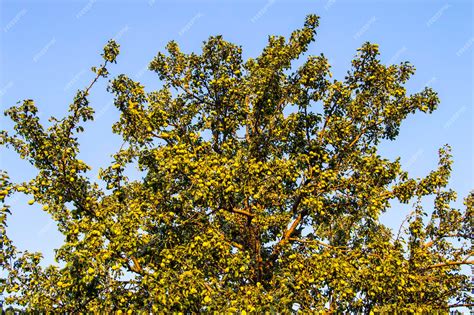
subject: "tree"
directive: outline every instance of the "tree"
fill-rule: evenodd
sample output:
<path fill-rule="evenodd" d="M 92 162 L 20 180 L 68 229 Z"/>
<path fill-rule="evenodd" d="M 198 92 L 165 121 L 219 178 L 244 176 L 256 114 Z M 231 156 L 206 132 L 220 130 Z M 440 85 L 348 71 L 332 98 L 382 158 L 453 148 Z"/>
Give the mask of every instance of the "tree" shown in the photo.
<path fill-rule="evenodd" d="M 166 47 L 168 53 L 158 53 L 149 66 L 164 84 L 158 91 L 146 92 L 144 86 L 122 74 L 112 80 L 108 88 L 121 115 L 112 130 L 123 137 L 123 147 L 113 155 L 114 163 L 98 173 L 106 188 L 88 178 L 90 167 L 79 158 L 78 134 L 86 121 L 93 120 L 93 110 L 87 99 L 96 80 L 108 76 L 107 65 L 115 63 L 120 48 L 112 40 L 104 47 L 103 64 L 93 70 L 96 76 L 88 88 L 78 91 L 64 119 L 50 118 L 48 126 L 40 123 L 33 100 L 26 100 L 4 112 L 15 122 L 15 130 L 1 132 L 0 143 L 15 150 L 39 171 L 29 182 L 13 183 L 4 172 L 0 180 L 0 199 L 5 203 L 15 192 L 30 194 L 52 217 L 66 240 L 55 256 L 62 266 L 41 267 L 41 253 L 18 252 L 6 235 L 6 219 L 11 207 L 4 203 L 1 216 L 1 260 L 5 276 L 1 284 L 7 304 L 24 306 L 29 310 L 59 310 L 70 313 L 81 311 L 229 311 L 234 312 L 291 310 L 337 312 L 447 311 L 450 307 L 470 303 L 468 278 L 459 268 L 471 263 L 474 193 L 466 197 L 463 211 L 450 206 L 457 194 L 446 187 L 451 169 L 449 147 L 440 148 L 438 168 L 423 178 L 411 179 L 398 162 L 383 158 L 376 150 L 383 139 L 395 140 L 401 123 L 408 115 L 419 111 L 431 113 L 440 100 L 430 87 L 408 96 L 404 85 L 414 72 L 412 64 L 385 65 L 380 62 L 377 44 L 364 43 L 352 62 L 352 66 L 344 80 L 333 80 L 325 55 L 303 57 L 315 37 L 319 17 L 309 14 L 303 27 L 288 37 L 270 36 L 260 56 L 243 61 L 241 48 L 216 35 L 204 43 L 201 54 L 182 52 L 173 40 Z M 380 214 L 390 209 L 396 200 L 413 210 L 396 234 L 379 221 Z M 145 174 L 142 180 L 130 181 L 124 174 L 125 168 L 135 165 Z M 435 200 L 431 209 L 423 209 L 422 200 L 430 196 Z M 294 70 L 293 61 L 302 59 L 302 65 Z"/>

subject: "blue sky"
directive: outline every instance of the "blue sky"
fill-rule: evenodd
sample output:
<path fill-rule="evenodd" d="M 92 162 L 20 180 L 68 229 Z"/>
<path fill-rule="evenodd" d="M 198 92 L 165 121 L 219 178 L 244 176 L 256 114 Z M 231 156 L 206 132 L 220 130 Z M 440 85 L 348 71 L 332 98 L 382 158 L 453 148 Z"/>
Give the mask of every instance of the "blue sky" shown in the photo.
<path fill-rule="evenodd" d="M 461 200 L 474 187 L 473 72 L 474 35 L 473 28 L 473 4 L 470 0 L 422 1 L 358 1 L 356 5 L 352 1 L 334 0 L 295 1 L 272 0 L 268 1 L 161 1 L 155 0 L 115 1 L 98 0 L 76 1 L 12 1 L 0 0 L 0 110 L 3 111 L 20 100 L 30 98 L 35 100 L 43 120 L 52 115 L 60 117 L 64 114 L 77 89 L 85 87 L 93 77 L 89 67 L 100 64 L 100 51 L 109 38 L 115 38 L 121 46 L 118 64 L 110 67 L 111 77 L 124 73 L 142 82 L 149 91 L 160 85 L 157 76 L 146 70 L 148 64 L 158 51 L 162 51 L 169 40 L 175 39 L 185 52 L 199 51 L 202 43 L 211 35 L 222 34 L 226 40 L 242 45 L 245 57 L 257 56 L 266 43 L 268 34 L 289 35 L 292 30 L 302 26 L 306 14 L 315 13 L 321 16 L 317 39 L 307 54 L 324 53 L 333 65 L 334 78 L 342 79 L 349 67 L 351 59 L 363 42 L 369 41 L 380 44 L 381 59 L 388 64 L 408 60 L 416 66 L 417 72 L 407 86 L 413 93 L 428 85 L 440 93 L 441 105 L 433 115 L 418 114 L 410 117 L 403 123 L 400 135 L 396 141 L 383 143 L 380 154 L 392 159 L 400 156 L 402 163 L 412 176 L 424 176 L 437 165 L 437 150 L 446 142 L 453 146 L 454 163 L 451 185 L 458 193 Z M 82 144 L 81 158 L 94 167 L 93 176 L 97 174 L 98 167 L 105 166 L 111 161 L 110 156 L 121 144 L 119 137 L 111 134 L 111 125 L 119 115 L 111 103 L 112 97 L 105 90 L 107 82 L 102 80 L 92 91 L 91 101 L 97 113 L 95 122 L 86 125 L 86 131 L 80 138 Z M 62 240 L 50 218 L 39 207 L 26 205 L 29 198 L 20 196 L 11 202 L 13 214 L 9 221 L 9 233 L 18 248 L 44 252 L 48 263 L 53 261 L 53 249 L 59 246 Z M 0 169 L 7 169 L 14 180 L 26 180 L 35 175 L 34 170 L 12 153 L 0 147 Z M 389 226 L 396 227 L 410 210 L 398 206 L 382 217 Z M 11 128 L 11 124 L 1 116 L 0 129 Z"/>

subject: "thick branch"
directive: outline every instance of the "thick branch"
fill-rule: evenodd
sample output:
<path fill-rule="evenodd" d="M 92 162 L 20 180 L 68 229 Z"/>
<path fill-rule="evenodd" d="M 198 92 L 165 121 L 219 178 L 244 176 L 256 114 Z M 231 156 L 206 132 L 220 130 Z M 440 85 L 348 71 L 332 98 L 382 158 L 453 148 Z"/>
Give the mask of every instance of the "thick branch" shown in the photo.
<path fill-rule="evenodd" d="M 443 267 L 459 265 L 474 265 L 474 260 L 465 260 L 463 261 L 449 261 L 451 262 L 440 263 L 427 267 L 427 269 L 430 269 Z"/>
<path fill-rule="evenodd" d="M 139 273 L 143 270 L 142 269 L 138 261 L 135 257 L 131 256 L 131 260 L 133 261 L 133 266 L 131 266 L 131 269 L 136 272 Z"/>
<path fill-rule="evenodd" d="M 473 307 L 474 305 L 474 303 L 465 303 L 461 304 L 452 304 L 447 307 L 451 308 L 466 307 Z"/>
<path fill-rule="evenodd" d="M 253 214 L 247 211 L 239 209 L 231 209 L 227 211 L 229 211 L 235 213 L 241 214 L 246 216 L 250 218 L 256 217 L 255 216 L 255 214 Z"/>

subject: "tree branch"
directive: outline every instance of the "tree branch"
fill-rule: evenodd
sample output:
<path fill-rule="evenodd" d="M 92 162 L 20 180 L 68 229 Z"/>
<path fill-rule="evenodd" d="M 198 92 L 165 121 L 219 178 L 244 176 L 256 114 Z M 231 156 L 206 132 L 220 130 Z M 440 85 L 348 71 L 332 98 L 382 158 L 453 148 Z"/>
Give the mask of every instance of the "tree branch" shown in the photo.
<path fill-rule="evenodd" d="M 137 259 L 133 256 L 131 256 L 131 260 L 133 261 L 133 266 L 131 266 L 131 269 L 136 272 L 139 273 L 141 273 L 142 269 Z"/>
<path fill-rule="evenodd" d="M 474 303 L 464 303 L 460 304 L 453 304 L 447 306 L 450 308 L 466 307 L 473 307 L 474 305 Z"/>
<path fill-rule="evenodd" d="M 451 261 L 443 263 L 439 263 L 428 267 L 425 269 L 430 269 L 443 267 L 459 265 L 474 265 L 474 260 L 465 260 L 463 261 Z"/>
<path fill-rule="evenodd" d="M 251 218 L 255 217 L 255 214 L 249 212 L 244 210 L 238 209 L 231 209 L 227 211 L 229 211 L 235 213 L 241 214 Z"/>

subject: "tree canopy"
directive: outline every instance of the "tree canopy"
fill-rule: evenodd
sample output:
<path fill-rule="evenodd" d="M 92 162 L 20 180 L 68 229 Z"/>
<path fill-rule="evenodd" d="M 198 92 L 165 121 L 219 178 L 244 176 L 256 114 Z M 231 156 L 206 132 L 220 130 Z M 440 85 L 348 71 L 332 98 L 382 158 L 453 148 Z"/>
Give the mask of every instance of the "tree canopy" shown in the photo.
<path fill-rule="evenodd" d="M 402 120 L 417 112 L 431 113 L 440 102 L 435 91 L 428 87 L 417 93 L 408 94 L 405 85 L 416 69 L 408 62 L 386 66 L 380 61 L 378 45 L 366 43 L 359 49 L 345 78 L 333 79 L 326 56 L 305 54 L 315 37 L 320 18 L 309 14 L 303 26 L 288 37 L 270 36 L 260 56 L 243 61 L 241 47 L 214 36 L 204 42 L 200 53 L 184 53 L 173 40 L 150 62 L 149 69 L 156 73 L 163 87 L 155 91 L 146 91 L 143 85 L 122 74 L 110 80 L 109 88 L 121 117 L 111 129 L 123 138 L 123 146 L 113 155 L 114 163 L 99 170 L 99 181 L 92 179 L 89 164 L 79 159 L 80 149 L 78 135 L 95 114 L 88 98 L 95 81 L 108 77 L 108 66 L 116 62 L 120 46 L 112 40 L 104 47 L 102 64 L 91 69 L 96 74 L 90 85 L 77 93 L 63 119 L 51 117 L 47 123 L 40 122 L 34 100 L 25 100 L 4 112 L 16 125 L 0 133 L 0 144 L 15 151 L 37 169 L 37 175 L 27 182 L 13 183 L 5 171 L 0 174 L 0 260 L 3 271 L 0 285 L 6 304 L 31 310 L 74 312 L 85 311 L 205 312 L 210 311 L 248 312 L 317 311 L 331 313 L 342 312 L 447 311 L 450 307 L 469 304 L 469 278 L 461 272 L 461 266 L 471 264 L 474 193 L 467 196 L 462 210 L 452 206 L 457 194 L 447 187 L 452 163 L 448 145 L 439 150 L 439 166 L 423 178 L 411 178 L 397 159 L 392 161 L 379 155 L 378 148 L 382 140 L 396 140 Z M 17 250 L 7 235 L 7 217 L 13 210 L 7 203 L 16 192 L 30 195 L 55 221 L 66 242 L 55 252 L 59 266 L 41 266 L 42 254 Z M 392 231 L 378 219 L 398 201 L 410 212 L 398 231 Z M 139 180 L 129 180 L 124 173 L 127 167 L 136 167 L 145 175 Z M 434 200 L 431 207 L 422 207 L 426 198 Z"/>

